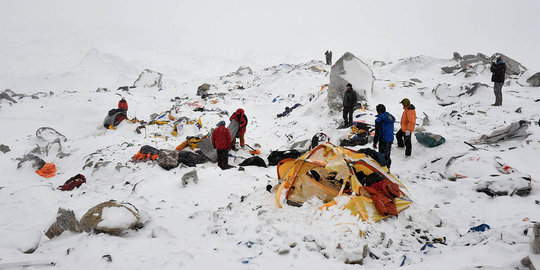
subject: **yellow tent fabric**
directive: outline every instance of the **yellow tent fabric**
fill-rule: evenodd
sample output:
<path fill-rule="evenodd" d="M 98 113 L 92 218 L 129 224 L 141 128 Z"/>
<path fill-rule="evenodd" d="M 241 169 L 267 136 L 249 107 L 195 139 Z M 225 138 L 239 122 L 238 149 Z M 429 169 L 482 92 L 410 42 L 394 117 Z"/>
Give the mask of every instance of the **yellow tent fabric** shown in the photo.
<path fill-rule="evenodd" d="M 348 196 L 348 202 L 342 207 L 350 210 L 351 214 L 359 216 L 363 220 L 378 221 L 387 217 L 380 214 L 375 207 L 368 192 L 363 187 L 356 177 L 355 171 L 362 172 L 367 176 L 373 173 L 378 173 L 387 179 L 397 184 L 404 193 L 403 197 L 394 199 L 398 212 L 405 210 L 412 202 L 403 183 L 388 171 L 387 167 L 382 167 L 372 158 L 364 154 L 328 143 L 320 145 L 296 159 L 283 160 L 278 165 L 278 176 L 281 182 L 276 194 L 276 204 L 281 208 L 284 201 L 294 205 L 301 204 L 315 196 L 325 203 L 320 209 L 338 205 L 334 199 L 338 196 Z"/>

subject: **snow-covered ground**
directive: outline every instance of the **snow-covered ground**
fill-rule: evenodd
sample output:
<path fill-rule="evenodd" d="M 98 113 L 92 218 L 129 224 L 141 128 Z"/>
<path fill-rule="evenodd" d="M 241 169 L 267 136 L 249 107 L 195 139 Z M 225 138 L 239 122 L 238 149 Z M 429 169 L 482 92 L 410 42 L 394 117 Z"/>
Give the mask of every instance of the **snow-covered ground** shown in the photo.
<path fill-rule="evenodd" d="M 523 269 L 519 260 L 530 255 L 538 268 L 540 259 L 529 250 L 532 225 L 540 219 L 538 188 L 540 143 L 540 89 L 523 85 L 521 76 L 511 76 L 503 89 L 503 107 L 490 107 L 494 99 L 489 70 L 481 70 L 474 76 L 442 74 L 440 68 L 458 63 L 449 59 L 453 50 L 468 53 L 502 51 L 531 69 L 529 76 L 540 70 L 538 55 L 533 55 L 538 44 L 536 11 L 539 1 L 522 1 L 518 4 L 501 1 L 447 1 L 443 3 L 426 3 L 419 1 L 393 1 L 391 7 L 377 1 L 274 1 L 270 2 L 234 1 L 162 2 L 158 4 L 135 1 L 128 7 L 125 2 L 33 1 L 30 8 L 13 0 L 0 3 L 0 32 L 6 39 L 0 45 L 0 92 L 7 88 L 20 95 L 13 97 L 16 103 L 0 99 L 0 142 L 11 150 L 0 154 L 0 268 L 16 262 L 54 262 L 57 269 L 370 269 L 377 268 L 428 269 Z M 276 207 L 274 194 L 268 193 L 265 186 L 277 184 L 276 166 L 223 170 L 209 162 L 193 168 L 180 167 L 167 171 L 155 163 L 131 163 L 131 158 L 143 145 L 172 150 L 188 136 L 204 134 L 219 121 L 229 119 L 216 109 L 232 112 L 243 107 L 249 119 L 245 142 L 251 146 L 259 145 L 264 161 L 272 150 L 286 150 L 294 143 L 324 131 L 335 145 L 349 134 L 349 129 L 338 129 L 342 113 L 328 109 L 325 84 L 329 82 L 330 67 L 317 60 L 327 48 L 334 49 L 334 61 L 349 50 L 370 65 L 376 78 L 368 112 L 355 111 L 356 119 L 373 123 L 373 108 L 381 102 L 399 121 L 402 111 L 399 101 L 407 96 L 415 106 L 420 126 L 425 113 L 431 121 L 425 130 L 445 136 L 447 142 L 435 148 L 424 147 L 413 138 L 413 156 L 407 159 L 394 143 L 392 150 L 392 172 L 407 185 L 414 203 L 397 217 L 374 223 L 362 222 L 342 209 L 318 210 L 322 202 L 314 199 L 301 207 Z M 72 209 L 79 220 L 92 206 L 111 199 L 132 203 L 144 215 L 145 227 L 116 236 L 67 232 L 50 240 L 43 234 L 54 221 L 58 207 Z M 129 104 L 128 117 L 148 121 L 151 114 L 169 111 L 176 117 L 201 118 L 203 129 L 188 124 L 173 138 L 171 125 L 150 125 L 140 134 L 134 132 L 138 124 L 122 122 L 116 130 L 104 130 L 102 120 L 123 96 Z M 495 173 L 495 156 L 534 180 L 531 195 L 490 197 L 475 190 Z M 37 128 L 52 127 L 68 139 L 52 146 L 40 157 L 57 165 L 57 175 L 47 179 L 38 175 L 27 163 L 17 170 L 18 160 L 38 146 L 45 147 L 48 142 L 36 137 Z M 476 151 L 465 143 L 519 120 L 531 121 L 528 138 L 491 145 L 479 145 Z M 116 90 L 119 86 L 131 86 L 145 67 L 163 73 L 163 87 Z M 71 192 L 55 189 L 77 173 L 85 174 L 87 182 Z M 448 88 L 446 98 L 456 103 L 443 107 L 432 91 L 440 84 Z M 213 96 L 206 101 L 195 95 L 199 85 L 209 82 Z M 461 87 L 484 82 L 473 95 L 458 96 Z M 450 166 L 451 172 L 469 177 L 448 181 L 447 160 L 462 155 Z M 195 168 L 200 181 L 183 184 L 181 177 Z M 232 153 L 239 157 L 228 159 L 236 167 L 249 153 L 247 148 Z M 372 254 L 363 260 L 363 266 L 343 263 L 360 259 L 366 246 Z M 303 104 L 289 115 L 278 119 L 277 114 L 297 103 Z M 492 228 L 484 232 L 468 232 L 471 227 L 486 223 Z M 234 74 L 239 66 L 250 65 L 254 74 Z M 196 112 L 196 103 L 214 111 Z M 501 20 L 501 28 L 494 27 L 491 20 Z M 373 60 L 384 60 L 386 65 L 373 64 Z M 22 253 L 37 246 L 32 254 Z"/>

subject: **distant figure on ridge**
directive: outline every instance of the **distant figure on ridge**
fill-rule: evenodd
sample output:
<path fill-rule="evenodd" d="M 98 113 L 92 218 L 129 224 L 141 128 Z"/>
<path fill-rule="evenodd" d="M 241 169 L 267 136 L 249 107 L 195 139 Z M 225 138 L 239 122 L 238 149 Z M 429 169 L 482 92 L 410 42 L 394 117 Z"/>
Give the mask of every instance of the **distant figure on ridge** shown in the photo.
<path fill-rule="evenodd" d="M 347 89 L 345 92 L 343 100 L 343 111 L 344 127 L 349 127 L 352 125 L 353 119 L 353 114 L 354 108 L 357 102 L 357 96 L 356 92 L 352 89 L 352 84 L 348 83 L 347 85 Z"/>
<path fill-rule="evenodd" d="M 377 149 L 377 144 L 379 144 L 379 153 L 383 154 L 386 164 L 387 168 L 390 169 L 391 161 L 390 155 L 391 149 L 392 144 L 394 140 L 394 127 L 395 117 L 386 111 L 386 107 L 382 104 L 376 105 L 377 117 L 375 123 L 375 133 L 373 141 L 373 147 Z"/>
<path fill-rule="evenodd" d="M 228 161 L 228 152 L 231 148 L 231 135 L 229 129 L 225 125 L 225 121 L 220 121 L 217 126 L 219 126 L 212 132 L 212 146 L 216 149 L 217 153 L 218 165 L 223 171 L 229 168 Z"/>
<path fill-rule="evenodd" d="M 403 106 L 404 111 L 401 120 L 401 128 L 396 134 L 397 143 L 399 149 L 405 147 L 405 156 L 408 157 L 410 156 L 412 151 L 411 136 L 414 131 L 416 123 L 416 114 L 414 105 L 411 104 L 409 99 L 405 98 L 400 102 Z"/>
<path fill-rule="evenodd" d="M 236 134 L 232 140 L 232 149 L 236 151 L 236 138 L 240 138 L 240 146 L 243 148 L 245 146 L 245 142 L 244 135 L 246 131 L 246 128 L 248 121 L 247 117 L 243 109 L 240 108 L 236 110 L 236 112 L 230 117 L 230 121 L 235 120 L 238 122 L 239 126 L 238 130 Z"/>
<path fill-rule="evenodd" d="M 325 53 L 326 60 L 326 64 L 328 65 L 332 65 L 332 52 L 327 50 Z"/>
<path fill-rule="evenodd" d="M 490 70 L 493 74 L 492 75 L 491 81 L 494 82 L 494 86 L 495 102 L 492 106 L 501 106 L 502 104 L 502 89 L 505 79 L 506 64 L 505 63 L 503 59 L 499 56 L 497 56 L 495 60 L 491 63 L 491 67 Z"/>

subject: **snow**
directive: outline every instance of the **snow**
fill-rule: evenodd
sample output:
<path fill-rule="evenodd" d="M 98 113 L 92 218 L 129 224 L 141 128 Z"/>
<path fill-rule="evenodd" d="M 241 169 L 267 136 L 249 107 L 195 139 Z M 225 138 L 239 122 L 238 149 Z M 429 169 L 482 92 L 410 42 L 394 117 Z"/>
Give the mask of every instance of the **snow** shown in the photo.
<path fill-rule="evenodd" d="M 523 257 L 530 256 L 537 268 L 540 258 L 529 250 L 532 225 L 540 220 L 538 187 L 540 142 L 539 89 L 526 86 L 523 76 L 535 74 L 540 68 L 536 50 L 539 1 L 512 3 L 505 1 L 335 1 L 205 1 L 191 2 L 163 1 L 158 5 L 141 1 L 126 3 L 105 1 L 79 2 L 57 0 L 52 2 L 33 1 L 23 4 L 11 0 L 0 3 L 0 33 L 5 38 L 0 45 L 0 90 L 8 88 L 21 95 L 13 97 L 18 103 L 0 100 L 0 144 L 8 145 L 12 151 L 0 154 L 0 264 L 31 261 L 55 261 L 57 269 L 266 269 L 289 268 L 338 269 L 515 269 Z M 228 121 L 229 116 L 215 111 L 195 112 L 196 105 L 233 112 L 242 107 L 249 119 L 245 141 L 250 145 L 259 144 L 263 160 L 273 149 L 287 150 L 292 144 L 324 131 L 335 145 L 349 134 L 347 129 L 337 129 L 343 117 L 327 108 L 326 89 L 330 68 L 319 61 L 327 48 L 333 50 L 334 61 L 349 50 L 370 66 L 376 79 L 368 110 L 354 112 L 355 119 L 373 123 L 373 108 L 380 103 L 399 120 L 403 110 L 398 102 L 407 96 L 416 107 L 419 125 L 425 113 L 431 122 L 424 130 L 446 137 L 446 143 L 434 148 L 423 147 L 413 138 L 413 156 L 405 159 L 403 151 L 392 145 L 392 171 L 407 187 L 414 203 L 397 217 L 374 223 L 364 222 L 337 207 L 320 212 L 321 201 L 313 199 L 300 208 L 285 205 L 278 209 L 274 194 L 267 192 L 265 186 L 278 184 L 276 167 L 221 170 L 211 162 L 192 168 L 180 167 L 166 171 L 153 162 L 131 163 L 131 157 L 145 144 L 161 149 L 173 149 L 189 136 L 207 133 L 220 120 Z M 73 210 L 79 220 L 93 205 L 113 199 L 132 203 L 145 217 L 144 227 L 115 236 L 105 234 L 65 233 L 51 240 L 42 237 L 61 207 Z M 457 64 L 449 59 L 454 51 L 466 54 L 503 52 L 531 69 L 522 76 L 511 76 L 503 88 L 503 107 L 491 107 L 494 99 L 489 69 L 478 67 L 476 76 L 442 74 L 440 68 Z M 202 129 L 185 124 L 173 138 L 171 125 L 150 125 L 140 134 L 133 132 L 138 125 L 124 121 L 114 130 L 105 130 L 101 123 L 108 110 L 115 108 L 121 96 L 129 103 L 128 117 L 149 121 L 151 115 L 170 111 L 171 116 L 203 121 Z M 479 183 L 491 179 L 512 179 L 505 176 L 490 178 L 490 174 L 499 174 L 492 161 L 496 155 L 523 175 L 530 175 L 534 184 L 530 196 L 490 196 L 476 191 Z M 70 155 L 61 158 L 59 144 L 39 156 L 57 166 L 57 175 L 44 180 L 28 165 L 17 170 L 18 160 L 37 146 L 43 147 L 58 137 L 52 132 L 45 133 L 42 139 L 36 137 L 36 129 L 49 126 L 65 136 L 61 151 Z M 476 151 L 464 143 L 520 120 L 531 121 L 528 138 L 478 146 Z M 127 92 L 116 90 L 119 86 L 132 85 L 145 68 L 162 73 L 163 87 L 133 88 Z M 88 182 L 72 192 L 55 189 L 77 173 L 84 174 Z M 453 91 L 444 95 L 455 103 L 442 107 L 432 90 L 444 83 Z M 106 222 L 123 223 L 129 220 L 117 209 L 105 209 Z M 212 84 L 210 102 L 194 94 L 202 83 Z M 463 154 L 448 170 L 468 177 L 448 181 L 446 161 Z M 365 244 L 378 259 L 367 256 L 361 265 L 350 265 L 343 262 L 361 258 Z M 459 95 L 464 87 L 477 82 L 487 84 L 472 95 Z M 242 148 L 228 161 L 236 166 L 251 154 Z M 197 169 L 198 183 L 181 184 L 183 174 Z M 275 116 L 296 103 L 303 104 L 284 118 Z M 471 227 L 486 223 L 492 228 L 484 232 L 468 232 Z M 249 66 L 254 74 L 234 74 L 240 66 Z M 495 28 L 493 22 L 504 11 L 504 21 Z M 507 181 L 500 188 L 512 188 L 514 183 Z M 384 61 L 386 65 L 371 65 L 375 59 Z M 112 262 L 101 259 L 106 253 L 112 256 Z M 21 253 L 37 245 L 33 254 Z M 420 250 L 429 241 L 435 246 Z M 410 85 L 414 77 L 421 81 Z"/>
<path fill-rule="evenodd" d="M 136 222 L 137 218 L 128 208 L 124 207 L 103 207 L 101 218 L 103 219 L 97 225 L 98 228 L 127 228 Z"/>

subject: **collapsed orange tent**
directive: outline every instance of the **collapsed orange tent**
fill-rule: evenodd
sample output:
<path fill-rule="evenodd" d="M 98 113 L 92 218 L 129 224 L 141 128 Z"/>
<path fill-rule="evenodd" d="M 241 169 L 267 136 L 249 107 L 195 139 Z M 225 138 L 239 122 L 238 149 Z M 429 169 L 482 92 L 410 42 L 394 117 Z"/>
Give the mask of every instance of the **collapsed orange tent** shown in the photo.
<path fill-rule="evenodd" d="M 382 167 L 372 158 L 364 154 L 328 143 L 320 145 L 296 159 L 287 159 L 280 162 L 277 168 L 281 183 L 276 193 L 276 202 L 280 208 L 284 202 L 293 205 L 300 205 L 315 196 L 325 203 L 320 209 L 338 205 L 336 198 L 344 196 L 348 201 L 340 206 L 350 209 L 352 214 L 360 216 L 364 220 L 378 221 L 388 216 L 382 214 L 376 209 L 370 194 L 356 176 L 360 171 L 365 177 L 377 172 L 386 181 L 397 184 L 402 192 L 401 196 L 393 199 L 398 213 L 407 208 L 412 202 L 408 195 L 408 191 L 401 181 L 388 171 L 387 167 Z"/>

